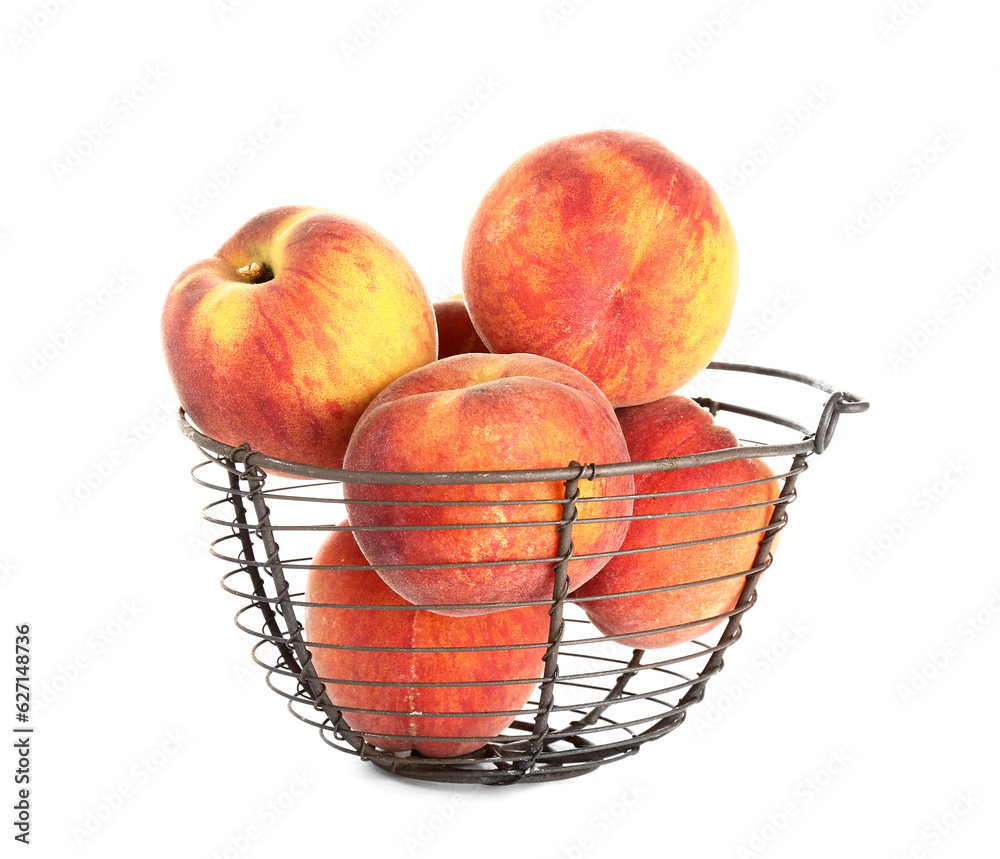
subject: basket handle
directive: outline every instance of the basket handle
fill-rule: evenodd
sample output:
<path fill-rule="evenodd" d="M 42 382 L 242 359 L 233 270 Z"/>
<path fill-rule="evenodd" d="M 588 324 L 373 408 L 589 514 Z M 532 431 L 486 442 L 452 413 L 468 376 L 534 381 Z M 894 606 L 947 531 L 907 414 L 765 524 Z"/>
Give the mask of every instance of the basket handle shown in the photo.
<path fill-rule="evenodd" d="M 870 406 L 869 402 L 852 394 L 842 391 L 835 391 L 828 399 L 819 420 L 814 436 L 814 449 L 817 454 L 822 454 L 828 447 L 841 414 L 846 413 L 860 413 L 866 411 Z"/>
<path fill-rule="evenodd" d="M 807 375 L 774 368 L 727 362 L 710 362 L 708 368 L 769 376 L 800 382 L 830 394 L 819 420 L 816 431 L 812 436 L 815 453 L 820 454 L 826 450 L 831 440 L 840 415 L 844 413 L 861 413 L 867 411 L 870 405 L 868 401 L 852 393 L 836 389 L 821 380 Z"/>

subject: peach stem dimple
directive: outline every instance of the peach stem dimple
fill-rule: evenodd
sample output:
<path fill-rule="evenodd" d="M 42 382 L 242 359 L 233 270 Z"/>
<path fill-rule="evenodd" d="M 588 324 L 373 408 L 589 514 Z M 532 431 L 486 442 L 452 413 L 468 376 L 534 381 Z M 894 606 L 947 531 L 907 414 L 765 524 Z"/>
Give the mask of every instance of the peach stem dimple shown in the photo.
<path fill-rule="evenodd" d="M 256 284 L 270 281 L 273 277 L 273 273 L 267 265 L 256 261 L 247 264 L 237 269 L 237 274 L 244 278 L 247 282 Z"/>

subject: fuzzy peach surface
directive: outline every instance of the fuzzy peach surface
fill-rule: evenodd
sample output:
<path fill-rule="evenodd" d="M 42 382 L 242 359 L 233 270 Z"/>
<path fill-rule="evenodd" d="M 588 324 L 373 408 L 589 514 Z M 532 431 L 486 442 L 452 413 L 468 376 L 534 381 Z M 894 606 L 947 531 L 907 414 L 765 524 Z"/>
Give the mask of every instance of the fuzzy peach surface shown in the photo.
<path fill-rule="evenodd" d="M 320 209 L 292 206 L 264 211 L 245 224 L 213 256 L 188 267 L 173 284 L 164 304 L 161 326 L 163 348 L 170 375 L 183 408 L 201 431 L 229 445 L 247 443 L 269 456 L 320 466 L 339 467 L 353 427 L 372 398 L 395 378 L 436 358 L 437 341 L 432 305 L 417 275 L 400 251 L 372 228 L 357 220 Z M 274 278 L 262 283 L 248 282 L 237 270 L 252 263 L 267 267 Z"/>
<path fill-rule="evenodd" d="M 305 608 L 305 633 L 316 669 L 334 706 L 348 709 L 344 720 L 376 747 L 395 752 L 414 751 L 428 757 L 458 756 L 475 750 L 508 727 L 531 694 L 543 672 L 544 645 L 548 636 L 549 618 L 546 606 L 527 607 L 472 617 L 448 617 L 417 609 L 377 609 L 381 606 L 408 606 L 372 570 L 312 569 L 307 577 L 306 602 L 327 604 Z M 337 531 L 328 535 L 312 563 L 324 566 L 362 566 L 367 564 L 350 531 Z M 420 648 L 464 648 L 480 649 L 427 652 Z M 539 648 L 504 648 L 538 642 Z M 429 683 L 450 683 L 446 686 L 420 685 Z M 369 648 L 397 648 L 392 652 Z"/>
<path fill-rule="evenodd" d="M 506 169 L 486 193 L 468 228 L 463 258 L 463 290 L 473 323 L 487 347 L 494 352 L 534 352 L 573 366 L 595 381 L 616 407 L 646 403 L 674 392 L 704 368 L 722 342 L 732 316 L 738 279 L 738 255 L 734 231 L 720 199 L 701 174 L 650 136 L 609 130 L 558 138 L 528 152 Z"/>
<path fill-rule="evenodd" d="M 438 331 L 439 359 L 472 352 L 489 352 L 473 325 L 463 299 L 459 297 L 442 300 L 434 303 L 434 308 Z"/>
<path fill-rule="evenodd" d="M 568 467 L 571 462 L 627 462 L 629 454 L 613 409 L 595 385 L 575 370 L 536 355 L 495 355 L 474 353 L 443 359 L 411 373 L 389 386 L 375 399 L 358 424 L 345 458 L 345 467 L 365 471 L 416 472 L 476 472 Z M 345 484 L 348 517 L 353 525 L 369 527 L 356 535 L 363 552 L 389 585 L 413 603 L 438 606 L 441 613 L 472 614 L 496 609 L 490 604 L 551 598 L 565 486 L 561 481 L 456 485 Z M 579 518 L 573 529 L 575 552 L 568 568 L 571 588 L 593 576 L 607 560 L 598 553 L 615 551 L 625 537 L 631 506 L 632 477 L 623 476 L 580 481 Z M 413 569 L 391 569 L 410 564 Z"/>
<path fill-rule="evenodd" d="M 749 457 L 708 465 L 636 476 L 635 518 L 618 555 L 611 559 L 601 572 L 580 587 L 574 596 L 592 599 L 580 603 L 597 629 L 631 648 L 659 648 L 690 641 L 713 630 L 735 606 L 745 582 L 745 573 L 752 568 L 762 534 L 770 519 L 778 487 L 772 471 L 761 459 Z M 710 414 L 687 397 L 674 395 L 653 403 L 617 410 L 633 460 L 656 459 L 737 447 L 738 440 L 730 430 L 714 423 Z M 621 596 L 616 595 L 658 588 L 672 588 L 652 593 Z M 721 581 L 698 585 L 703 580 L 729 576 Z"/>

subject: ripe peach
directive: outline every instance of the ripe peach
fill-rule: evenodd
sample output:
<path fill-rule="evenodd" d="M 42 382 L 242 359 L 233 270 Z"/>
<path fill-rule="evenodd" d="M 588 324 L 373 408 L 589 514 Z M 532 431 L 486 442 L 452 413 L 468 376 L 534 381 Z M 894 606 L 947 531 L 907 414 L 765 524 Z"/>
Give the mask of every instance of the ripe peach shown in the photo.
<path fill-rule="evenodd" d="M 759 458 L 747 458 L 689 468 L 638 475 L 635 479 L 634 519 L 618 556 L 611 559 L 602 571 L 576 591 L 575 597 L 602 597 L 580 603 L 591 621 L 603 633 L 632 648 L 658 648 L 689 641 L 709 632 L 721 622 L 720 614 L 733 610 L 745 582 L 745 576 L 646 594 L 615 596 L 627 592 L 678 585 L 748 571 L 753 565 L 762 530 L 769 521 L 778 489 L 772 470 Z M 739 443 L 733 432 L 715 423 L 709 413 L 687 397 L 672 395 L 653 403 L 617 410 L 633 461 L 664 458 L 737 447 Z M 679 629 L 662 629 L 705 619 L 705 623 Z M 695 545 L 670 546 L 717 537 L 725 538 Z M 661 546 L 666 548 L 645 552 L 627 552 Z M 625 636 L 660 629 L 647 635 Z M 645 498 L 656 493 L 677 493 Z"/>
<path fill-rule="evenodd" d="M 453 355 L 489 351 L 472 324 L 465 301 L 460 297 L 438 301 L 433 304 L 437 324 L 438 338 L 438 358 L 442 359 Z"/>
<path fill-rule="evenodd" d="M 436 361 L 397 380 L 376 397 L 358 423 L 345 456 L 345 468 L 368 471 L 411 472 L 475 472 L 567 467 L 573 460 L 582 464 L 628 462 L 627 448 L 612 407 L 597 387 L 580 372 L 538 355 L 470 353 Z M 496 610 L 489 604 L 551 598 L 565 483 L 558 481 L 426 486 L 345 482 L 348 517 L 353 525 L 400 530 L 359 530 L 356 537 L 365 556 L 390 586 L 409 601 L 446 614 L 475 614 Z M 587 501 L 596 497 L 629 495 L 634 485 L 631 476 L 580 481 L 579 521 L 574 527 L 575 558 L 568 564 L 571 588 L 595 575 L 607 558 L 580 556 L 616 550 L 626 535 L 627 521 L 590 522 L 601 517 L 627 517 L 632 511 L 632 499 Z M 437 530 L 404 530 L 416 526 L 435 526 Z M 435 564 L 455 564 L 452 568 L 424 568 Z M 436 608 L 454 604 L 475 604 L 459 608 Z M 412 569 L 390 569 L 397 565 L 417 565 Z"/>
<path fill-rule="evenodd" d="M 313 569 L 308 573 L 305 601 L 328 604 L 304 609 L 305 633 L 315 668 L 334 706 L 387 713 L 344 712 L 345 721 L 374 745 L 390 752 L 413 751 L 431 758 L 466 754 L 486 744 L 473 737 L 493 737 L 506 730 L 530 696 L 544 672 L 543 660 L 550 622 L 546 606 L 530 606 L 473 617 L 447 617 L 419 609 L 375 608 L 408 605 L 371 570 Z M 367 564 L 350 531 L 333 531 L 326 539 L 312 562 L 316 565 L 361 566 Z M 427 653 L 420 648 L 487 648 Z M 509 646 L 539 643 L 537 648 L 503 649 Z M 457 685 L 429 686 L 421 684 L 444 682 Z M 401 648 L 390 652 L 365 648 Z M 358 685 L 354 683 L 375 683 L 391 685 Z"/>
<path fill-rule="evenodd" d="M 229 445 L 246 443 L 272 457 L 320 466 L 339 467 L 354 424 L 373 397 L 386 385 L 403 374 L 436 358 L 436 331 L 432 305 L 418 276 L 400 251 L 379 233 L 360 221 L 318 208 L 288 206 L 268 210 L 247 221 L 213 256 L 187 267 L 177 279 L 166 298 L 161 321 L 162 342 L 169 373 L 183 408 L 201 431 Z"/>
<path fill-rule="evenodd" d="M 616 408 L 654 401 L 677 390 L 706 366 L 724 338 L 734 307 L 738 275 L 737 248 L 733 230 L 720 199 L 703 176 L 653 138 L 633 132 L 605 130 L 554 139 L 526 153 L 508 167 L 485 194 L 469 226 L 463 255 L 463 290 L 472 321 L 490 352 L 534 352 L 570 365 L 596 382 Z"/>

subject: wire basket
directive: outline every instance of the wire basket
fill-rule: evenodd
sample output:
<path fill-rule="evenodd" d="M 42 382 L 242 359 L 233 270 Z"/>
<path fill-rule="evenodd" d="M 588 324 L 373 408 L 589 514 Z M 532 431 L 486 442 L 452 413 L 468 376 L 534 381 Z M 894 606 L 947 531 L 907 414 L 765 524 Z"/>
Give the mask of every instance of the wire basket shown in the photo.
<path fill-rule="evenodd" d="M 266 671 L 266 681 L 298 719 L 318 729 L 326 744 L 399 776 L 430 781 L 500 785 L 575 777 L 636 753 L 642 745 L 675 730 L 685 719 L 688 709 L 703 699 L 708 680 L 722 670 L 725 651 L 740 638 L 743 614 L 755 603 L 758 581 L 773 559 L 771 552 L 810 456 L 826 450 L 841 414 L 864 412 L 867 401 L 801 374 L 755 366 L 715 362 L 707 368 L 715 377 L 737 382 L 740 400 L 748 399 L 746 388 L 764 378 L 777 385 L 782 403 L 804 396 L 820 414 L 813 430 L 787 417 L 743 404 L 701 397 L 693 399 L 740 435 L 741 447 L 639 462 L 567 464 L 566 468 L 487 472 L 421 473 L 360 472 L 316 467 L 266 457 L 245 444 L 234 448 L 203 435 L 179 412 L 179 427 L 207 458 L 191 469 L 194 480 L 218 495 L 202 511 L 205 519 L 222 529 L 210 552 L 231 566 L 221 581 L 224 589 L 243 602 L 234 619 L 237 626 L 255 639 L 251 658 Z M 532 642 L 542 659 L 536 677 L 495 680 L 493 684 L 534 682 L 534 693 L 520 710 L 497 714 L 514 719 L 501 734 L 476 737 L 435 734 L 434 740 L 475 740 L 484 744 L 475 751 L 446 757 L 386 751 L 378 746 L 399 737 L 390 733 L 350 728 L 352 715 L 396 717 L 400 711 L 334 705 L 326 689 L 344 679 L 318 675 L 313 656 L 322 643 L 306 641 L 304 610 L 321 605 L 305 601 L 305 586 L 317 545 L 331 532 L 355 529 L 345 521 L 345 484 L 430 487 L 558 481 L 565 489 L 558 518 L 546 524 L 558 530 L 558 552 L 549 559 L 554 572 L 552 595 L 547 599 L 505 604 L 503 609 L 544 605 L 548 613 L 548 641 Z M 655 651 L 627 647 L 629 638 L 602 636 L 583 611 L 586 599 L 568 592 L 568 568 L 574 554 L 573 531 L 578 515 L 581 482 L 622 475 L 646 475 L 748 458 L 765 459 L 779 488 L 767 526 L 761 529 L 753 566 L 715 579 L 676 583 L 658 590 L 678 590 L 736 577 L 744 582 L 732 609 L 679 626 L 715 625 L 711 634 Z M 524 641 L 452 648 L 419 648 L 428 652 L 524 650 Z M 464 682 L 458 677 L 415 685 L 459 688 Z M 362 648 L 388 660 L 397 647 Z M 743 428 L 757 436 L 789 438 L 771 443 L 749 440 Z M 471 714 L 438 712 L 445 719 Z M 439 526 L 412 525 L 413 532 Z M 674 547 L 667 543 L 654 549 L 669 552 Z M 370 685 L 392 686 L 392 682 L 375 680 Z M 337 606 L 370 611 L 372 606 Z"/>

